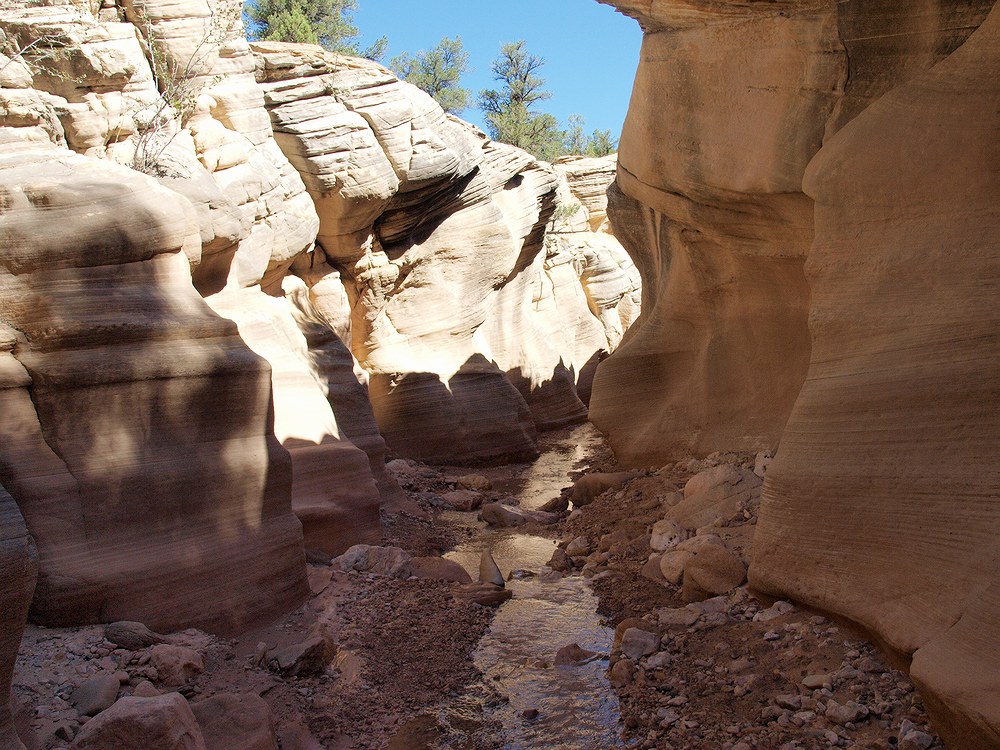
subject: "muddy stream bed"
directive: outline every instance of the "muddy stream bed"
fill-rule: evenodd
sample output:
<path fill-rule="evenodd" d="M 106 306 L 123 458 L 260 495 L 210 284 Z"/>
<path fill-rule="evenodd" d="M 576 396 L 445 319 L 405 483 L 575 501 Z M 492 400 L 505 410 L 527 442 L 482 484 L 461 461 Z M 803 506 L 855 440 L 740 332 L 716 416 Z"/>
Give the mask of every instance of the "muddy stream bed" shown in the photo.
<path fill-rule="evenodd" d="M 478 574 L 482 551 L 489 548 L 514 597 L 500 607 L 488 631 L 479 644 L 473 660 L 484 676 L 461 700 L 441 706 L 440 719 L 454 726 L 456 713 L 481 711 L 484 727 L 491 727 L 498 748 L 620 749 L 619 702 L 606 674 L 613 636 L 597 612 L 598 601 L 583 577 L 564 577 L 550 572 L 546 565 L 556 547 L 557 539 L 515 529 L 478 528 L 472 536 L 445 556 L 458 562 L 475 578 Z M 536 510 L 571 483 L 571 475 L 585 469 L 592 453 L 603 441 L 593 426 L 587 424 L 546 436 L 542 454 L 534 463 L 492 471 L 494 488 L 517 498 L 524 509 Z M 601 656 L 586 663 L 554 666 L 556 650 L 574 643 Z M 468 524 L 468 514 L 448 512 L 438 519 L 439 523 Z M 482 701 L 470 696 L 487 694 L 499 699 Z"/>

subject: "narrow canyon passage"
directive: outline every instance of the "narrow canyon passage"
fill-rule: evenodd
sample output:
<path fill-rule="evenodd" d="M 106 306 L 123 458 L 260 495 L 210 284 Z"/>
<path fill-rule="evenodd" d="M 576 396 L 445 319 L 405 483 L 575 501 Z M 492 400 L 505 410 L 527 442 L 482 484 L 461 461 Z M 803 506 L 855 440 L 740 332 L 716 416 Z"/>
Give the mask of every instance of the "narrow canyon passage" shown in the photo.
<path fill-rule="evenodd" d="M 549 0 L 496 3 L 419 0 L 0 0 L 0 750 L 946 750 L 998 750 L 1000 743 L 1000 7 L 997 0 Z M 476 32 L 538 34 L 501 43 L 476 119 L 414 72 L 423 53 L 390 59 L 339 38 L 363 6 L 453 33 L 462 14 L 426 11 L 437 3 L 461 5 Z M 611 132 L 553 116 L 534 40 L 571 47 L 615 80 L 572 69 L 587 105 L 610 111 L 613 92 L 632 91 Z M 462 41 L 443 37 L 437 50 L 461 61 Z M 631 34 L 611 42 L 612 20 Z"/>
<path fill-rule="evenodd" d="M 460 563 L 472 576 L 478 575 L 483 551 L 489 551 L 503 574 L 508 576 L 507 586 L 514 598 L 501 605 L 473 657 L 486 685 L 503 700 L 487 705 L 484 720 L 498 725 L 503 748 L 543 747 L 548 748 L 621 748 L 617 698 L 607 678 L 607 659 L 614 635 L 596 612 L 598 603 L 585 579 L 554 574 L 546 567 L 555 549 L 555 539 L 514 529 L 481 529 L 445 556 Z M 590 455 L 603 440 L 590 424 L 543 435 L 540 441 L 541 456 L 530 465 L 515 467 L 513 476 L 503 469 L 485 472 L 500 475 L 492 482 L 495 488 L 508 489 L 524 509 L 537 510 L 567 487 L 570 476 L 587 469 Z M 588 663 L 552 664 L 558 650 L 573 643 L 594 654 Z"/>

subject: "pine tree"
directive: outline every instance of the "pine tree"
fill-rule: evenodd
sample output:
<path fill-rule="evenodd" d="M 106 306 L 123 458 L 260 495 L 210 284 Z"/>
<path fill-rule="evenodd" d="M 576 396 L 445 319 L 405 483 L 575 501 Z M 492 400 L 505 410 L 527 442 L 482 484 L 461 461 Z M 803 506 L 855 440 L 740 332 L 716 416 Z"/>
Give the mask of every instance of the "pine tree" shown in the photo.
<path fill-rule="evenodd" d="M 533 105 L 551 98 L 551 94 L 543 89 L 545 82 L 536 72 L 544 65 L 544 59 L 528 53 L 526 43 L 522 40 L 502 45 L 500 54 L 491 65 L 495 80 L 502 84 L 501 88 L 480 91 L 479 102 L 492 138 L 525 149 L 540 159 L 553 160 L 563 153 L 564 132 L 558 128 L 558 122 L 553 115 L 532 111 Z"/>
<path fill-rule="evenodd" d="M 613 138 L 610 130 L 595 130 L 588 140 L 586 148 L 584 152 L 587 156 L 596 157 L 602 157 L 610 154 L 616 151 L 617 147 L 617 139 Z"/>
<path fill-rule="evenodd" d="M 459 114 L 468 107 L 471 94 L 469 90 L 460 86 L 460 78 L 468 69 L 469 54 L 464 50 L 460 36 L 453 39 L 445 37 L 430 51 L 420 51 L 415 54 L 405 53 L 393 58 L 388 66 L 396 71 L 400 78 L 420 88 L 434 98 L 445 111 L 455 114 Z"/>
<path fill-rule="evenodd" d="M 387 46 L 387 39 L 383 36 L 367 49 L 359 48 L 356 41 L 359 33 L 353 21 L 353 14 L 357 9 L 357 0 L 248 0 L 244 8 L 247 19 L 248 38 L 255 40 L 280 41 L 318 44 L 329 50 L 349 55 L 366 57 L 377 60 L 383 55 Z"/>

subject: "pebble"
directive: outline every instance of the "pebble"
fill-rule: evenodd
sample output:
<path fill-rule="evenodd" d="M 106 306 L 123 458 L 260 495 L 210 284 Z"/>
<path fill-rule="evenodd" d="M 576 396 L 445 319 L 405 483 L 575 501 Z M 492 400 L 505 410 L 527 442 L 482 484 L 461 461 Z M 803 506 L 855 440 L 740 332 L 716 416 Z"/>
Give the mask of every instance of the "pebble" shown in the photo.
<path fill-rule="evenodd" d="M 828 689 L 832 688 L 832 679 L 830 675 L 826 674 L 811 674 L 802 679 L 802 685 L 809 689 Z"/>
<path fill-rule="evenodd" d="M 621 646 L 622 652 L 627 656 L 634 661 L 653 653 L 658 649 L 660 639 L 658 635 L 639 628 L 633 627 L 624 631 Z"/>

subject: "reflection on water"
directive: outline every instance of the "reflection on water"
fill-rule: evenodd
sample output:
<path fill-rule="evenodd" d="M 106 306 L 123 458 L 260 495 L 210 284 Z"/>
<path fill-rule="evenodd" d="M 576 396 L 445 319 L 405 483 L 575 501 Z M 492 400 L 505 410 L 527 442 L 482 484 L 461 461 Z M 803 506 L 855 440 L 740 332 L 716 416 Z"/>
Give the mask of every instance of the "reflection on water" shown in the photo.
<path fill-rule="evenodd" d="M 501 727 L 502 738 L 496 746 L 511 750 L 535 748 L 550 750 L 611 750 L 624 747 L 619 738 L 619 710 L 617 696 L 606 678 L 607 656 L 612 646 L 613 632 L 603 626 L 596 612 L 597 600 L 582 577 L 561 578 L 545 576 L 507 582 L 515 597 L 501 606 L 473 658 L 484 676 L 483 683 L 510 700 L 498 702 L 473 698 L 483 685 L 470 686 L 470 692 L 447 708 L 453 727 L 457 716 L 468 714 L 470 699 L 479 704 L 487 720 Z M 559 494 L 560 490 L 570 484 L 569 473 L 578 468 L 601 438 L 589 423 L 559 434 L 559 440 L 549 440 L 541 457 L 500 488 L 519 497 L 522 507 L 535 509 Z M 551 557 L 556 544 L 555 540 L 510 529 L 484 531 L 447 554 L 477 578 L 481 551 L 489 548 L 504 575 L 519 569 L 539 571 Z M 555 667 L 553 663 L 556 650 L 572 642 L 606 657 L 587 664 Z M 525 718 L 526 709 L 539 712 L 536 718 Z"/>
<path fill-rule="evenodd" d="M 559 440 L 552 440 L 552 434 L 543 435 L 540 447 L 543 451 L 539 458 L 527 467 L 510 488 L 512 493 L 519 498 L 521 507 L 528 509 L 536 509 L 549 500 L 559 495 L 560 490 L 570 484 L 569 476 L 571 471 L 580 467 L 593 449 L 602 443 L 602 436 L 589 422 L 573 427 L 567 434 L 559 433 Z"/>
<path fill-rule="evenodd" d="M 548 562 L 556 547 L 556 540 L 527 534 L 520 534 L 512 530 L 489 532 L 463 543 L 444 557 L 454 560 L 463 566 L 475 580 L 478 576 L 481 554 L 484 549 L 490 549 L 494 558 L 505 577 L 512 571 L 518 569 L 537 570 Z"/>
<path fill-rule="evenodd" d="M 607 679 L 607 660 L 601 659 L 587 664 L 557 667 L 552 665 L 556 650 L 574 641 L 584 648 L 607 655 L 611 648 L 613 633 L 602 625 L 596 611 L 597 601 L 583 579 L 574 577 L 551 582 L 535 579 L 510 582 L 515 598 L 502 606 L 475 654 L 475 663 L 498 692 L 509 697 L 509 702 L 490 707 L 486 715 L 503 726 L 503 748 L 561 748 L 576 750 L 602 750 L 623 747 L 618 736 L 619 708 L 617 698 Z M 537 719 L 524 719 L 523 712 L 528 709 L 538 710 Z"/>

